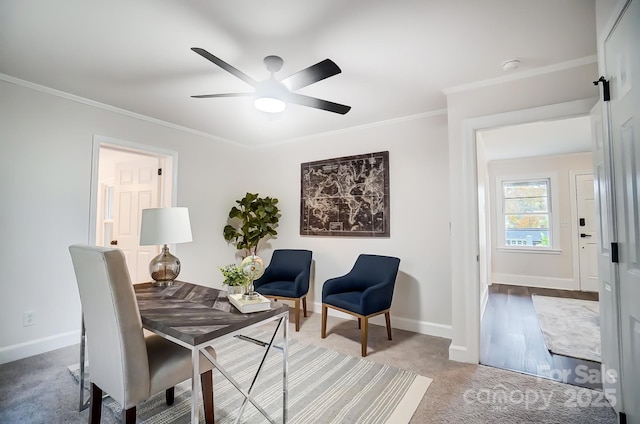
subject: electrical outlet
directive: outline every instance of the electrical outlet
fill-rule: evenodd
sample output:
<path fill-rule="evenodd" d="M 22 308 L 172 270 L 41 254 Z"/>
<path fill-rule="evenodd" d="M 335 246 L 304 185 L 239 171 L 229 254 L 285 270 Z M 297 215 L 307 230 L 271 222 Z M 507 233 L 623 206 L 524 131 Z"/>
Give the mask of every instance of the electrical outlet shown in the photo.
<path fill-rule="evenodd" d="M 35 325 L 35 312 L 33 311 L 25 311 L 23 314 L 23 325 L 24 327 L 31 326 Z"/>

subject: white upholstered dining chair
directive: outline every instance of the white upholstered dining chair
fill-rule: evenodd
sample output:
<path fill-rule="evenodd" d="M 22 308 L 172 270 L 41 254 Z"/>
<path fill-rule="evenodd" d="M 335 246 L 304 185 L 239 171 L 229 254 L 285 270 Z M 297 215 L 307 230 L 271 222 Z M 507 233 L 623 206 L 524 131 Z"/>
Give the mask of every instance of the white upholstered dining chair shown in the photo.
<path fill-rule="evenodd" d="M 172 405 L 174 396 L 174 386 L 190 378 L 192 374 L 191 351 L 157 335 L 149 335 L 145 337 L 134 291 L 127 268 L 125 256 L 120 249 L 79 245 L 69 246 L 79 290 L 87 336 L 87 343 L 90 366 L 89 376 L 91 383 L 91 407 L 89 423 L 100 423 L 103 391 L 107 393 L 123 407 L 123 423 L 136 423 L 136 405 L 144 401 L 154 394 L 166 391 L 167 404 Z M 200 358 L 201 379 L 206 423 L 213 424 L 214 418 L 212 365 L 201 353 Z M 208 348 L 214 358 L 215 350 Z"/>

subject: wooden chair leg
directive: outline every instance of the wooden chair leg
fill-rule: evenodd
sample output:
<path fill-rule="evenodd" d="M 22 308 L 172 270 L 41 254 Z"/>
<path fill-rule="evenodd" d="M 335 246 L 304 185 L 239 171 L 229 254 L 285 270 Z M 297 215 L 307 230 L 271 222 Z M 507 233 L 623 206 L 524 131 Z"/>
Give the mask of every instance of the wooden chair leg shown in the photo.
<path fill-rule="evenodd" d="M 385 312 L 385 317 L 387 330 L 388 340 L 392 340 L 391 326 L 390 323 L 390 311 L 386 311 L 388 312 Z"/>
<path fill-rule="evenodd" d="M 205 424 L 214 424 L 214 404 L 213 381 L 213 374 L 212 370 L 211 370 L 201 374 L 201 383 L 203 399 L 203 403 L 205 415 Z"/>
<path fill-rule="evenodd" d="M 306 296 L 302 298 L 303 310 L 303 314 L 306 319 L 307 315 L 307 307 Z"/>
<path fill-rule="evenodd" d="M 175 387 L 171 387 L 171 388 L 166 389 L 166 403 L 169 407 L 170 406 L 174 404 L 175 394 Z"/>
<path fill-rule="evenodd" d="M 358 329 L 361 329 L 362 328 L 361 319 L 362 318 L 358 318 Z"/>
<path fill-rule="evenodd" d="M 327 311 L 328 307 L 324 304 L 322 306 L 322 317 L 321 334 L 321 338 L 326 338 L 326 331 L 327 315 Z"/>
<path fill-rule="evenodd" d="M 134 406 L 126 410 L 123 410 L 122 414 L 123 414 L 122 418 L 122 422 L 125 424 L 135 424 L 136 422 L 136 406 Z"/>
<path fill-rule="evenodd" d="M 296 332 L 300 331 L 299 330 L 300 322 L 300 300 L 298 297 L 294 302 L 295 323 L 296 328 Z"/>
<path fill-rule="evenodd" d="M 364 316 L 361 320 L 359 317 L 359 321 L 362 320 L 363 322 L 361 330 L 361 343 L 362 357 L 366 357 L 367 353 L 367 349 L 368 327 L 368 318 Z"/>
<path fill-rule="evenodd" d="M 89 424 L 99 424 L 101 419 L 102 396 L 103 392 L 98 386 L 91 382 L 91 392 L 90 407 Z"/>

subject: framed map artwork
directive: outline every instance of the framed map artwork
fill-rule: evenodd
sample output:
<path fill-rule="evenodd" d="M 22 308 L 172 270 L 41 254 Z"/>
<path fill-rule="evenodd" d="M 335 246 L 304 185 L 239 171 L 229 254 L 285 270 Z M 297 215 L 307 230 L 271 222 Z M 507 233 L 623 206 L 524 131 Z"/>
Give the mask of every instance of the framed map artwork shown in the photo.
<path fill-rule="evenodd" d="M 301 210 L 300 235 L 366 237 L 390 237 L 389 218 L 389 151 L 379 152 L 310 162 L 301 164 Z"/>

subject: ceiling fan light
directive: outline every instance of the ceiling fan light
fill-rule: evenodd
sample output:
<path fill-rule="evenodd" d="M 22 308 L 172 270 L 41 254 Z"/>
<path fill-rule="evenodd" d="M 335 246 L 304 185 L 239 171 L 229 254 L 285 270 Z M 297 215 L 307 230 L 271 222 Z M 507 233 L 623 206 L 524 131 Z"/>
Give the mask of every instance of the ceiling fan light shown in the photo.
<path fill-rule="evenodd" d="M 282 100 L 278 98 L 265 96 L 263 97 L 257 97 L 254 102 L 255 108 L 263 112 L 270 113 L 279 113 L 283 112 L 286 108 L 286 103 Z"/>

